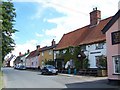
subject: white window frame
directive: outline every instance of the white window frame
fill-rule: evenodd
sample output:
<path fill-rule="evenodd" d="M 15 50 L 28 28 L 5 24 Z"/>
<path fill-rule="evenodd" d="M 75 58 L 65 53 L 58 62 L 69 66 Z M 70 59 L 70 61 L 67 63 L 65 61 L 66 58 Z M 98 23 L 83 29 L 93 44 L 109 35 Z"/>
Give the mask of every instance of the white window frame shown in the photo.
<path fill-rule="evenodd" d="M 96 50 L 100 49 L 104 49 L 104 43 L 97 43 L 96 46 Z"/>
<path fill-rule="evenodd" d="M 42 56 L 44 56 L 44 52 L 42 52 Z"/>
<path fill-rule="evenodd" d="M 47 51 L 49 52 L 49 55 L 52 55 L 52 50 Z"/>
<path fill-rule="evenodd" d="M 120 55 L 112 56 L 112 60 L 113 60 L 114 74 L 120 74 L 120 71 L 119 72 L 116 72 L 115 68 L 116 69 L 115 67 L 117 66 L 115 65 L 115 60 L 118 60 L 119 65 L 118 68 L 120 68 Z M 120 70 L 120 69 L 119 70 Z"/>

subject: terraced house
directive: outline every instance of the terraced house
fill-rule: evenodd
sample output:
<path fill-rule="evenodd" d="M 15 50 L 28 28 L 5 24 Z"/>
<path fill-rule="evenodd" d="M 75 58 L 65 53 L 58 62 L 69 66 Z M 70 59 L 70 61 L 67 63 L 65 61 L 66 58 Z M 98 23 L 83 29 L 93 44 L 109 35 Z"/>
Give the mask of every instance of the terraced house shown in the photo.
<path fill-rule="evenodd" d="M 40 45 L 37 45 L 36 48 L 37 49 L 31 52 L 30 53 L 26 58 L 26 68 L 36 69 L 40 67 L 39 65 L 40 61 L 40 52 L 39 54 L 40 50 Z"/>
<path fill-rule="evenodd" d="M 22 65 L 26 66 L 26 58 L 29 54 L 29 50 L 28 49 L 27 53 L 23 54 L 22 55 L 20 51 L 19 56 L 15 57 L 17 58 L 15 59 L 13 65 L 14 63 L 14 66 L 18 64 L 22 64 Z"/>
<path fill-rule="evenodd" d="M 64 55 L 66 48 L 73 46 L 72 47 L 80 46 L 81 50 L 79 51 L 81 51 L 85 54 L 89 61 L 89 68 L 91 68 L 95 69 L 99 67 L 100 67 L 100 60 L 101 56 L 107 57 L 106 56 L 106 38 L 105 34 L 103 34 L 101 30 L 103 29 L 106 24 L 110 21 L 112 17 L 109 17 L 105 19 L 101 20 L 101 11 L 99 10 L 96 9 L 98 8 L 93 8 L 93 10 L 94 11 L 90 12 L 90 24 L 85 26 L 81 28 L 76 29 L 78 30 L 72 30 L 74 31 L 64 34 L 63 36 L 59 42 L 57 46 L 55 51 L 56 55 L 56 58 L 54 59 L 57 59 L 57 55 L 62 51 Z M 79 57 L 78 58 L 82 56 L 82 55 L 77 54 L 79 55 L 75 57 Z M 82 61 L 81 59 L 80 62 Z M 64 58 L 63 59 L 64 61 Z"/>
<path fill-rule="evenodd" d="M 40 49 L 40 66 L 41 68 L 44 64 L 45 65 L 46 62 L 49 61 L 54 61 L 54 49 L 56 48 L 57 44 L 56 45 L 54 38 L 51 43 L 51 46 L 46 46 Z"/>

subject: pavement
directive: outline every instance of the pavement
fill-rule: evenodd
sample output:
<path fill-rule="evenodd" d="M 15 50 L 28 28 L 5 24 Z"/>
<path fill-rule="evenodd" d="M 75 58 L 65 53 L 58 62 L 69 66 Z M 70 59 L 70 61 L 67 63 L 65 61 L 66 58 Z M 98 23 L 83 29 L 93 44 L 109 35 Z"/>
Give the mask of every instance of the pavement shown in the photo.
<path fill-rule="evenodd" d="M 4 87 L 3 84 L 3 74 L 0 70 L 0 90 Z"/>

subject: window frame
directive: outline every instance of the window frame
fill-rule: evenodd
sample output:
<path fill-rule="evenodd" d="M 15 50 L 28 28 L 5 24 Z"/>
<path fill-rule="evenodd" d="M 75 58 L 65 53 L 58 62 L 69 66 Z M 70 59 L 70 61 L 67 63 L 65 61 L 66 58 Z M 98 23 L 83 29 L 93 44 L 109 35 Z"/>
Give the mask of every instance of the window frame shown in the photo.
<path fill-rule="evenodd" d="M 44 56 L 44 52 L 42 52 L 42 56 Z"/>
<path fill-rule="evenodd" d="M 100 42 L 102 43 L 99 43 L 95 44 L 95 46 L 96 50 L 100 49 L 104 49 L 104 43 Z M 102 46 L 101 47 L 101 45 L 102 45 Z"/>
<path fill-rule="evenodd" d="M 52 55 L 52 50 L 48 50 L 49 55 Z"/>
<path fill-rule="evenodd" d="M 116 70 L 115 66 L 116 68 L 115 64 L 115 60 L 118 60 L 118 64 L 119 62 L 118 66 L 119 64 L 118 69 L 119 70 L 120 70 L 119 66 L 120 66 L 120 55 L 117 55 L 113 56 L 112 55 L 113 64 L 114 74 L 120 74 L 120 71 L 118 72 L 116 72 L 115 68 Z M 115 57 L 116 57 L 119 59 L 115 59 Z"/>

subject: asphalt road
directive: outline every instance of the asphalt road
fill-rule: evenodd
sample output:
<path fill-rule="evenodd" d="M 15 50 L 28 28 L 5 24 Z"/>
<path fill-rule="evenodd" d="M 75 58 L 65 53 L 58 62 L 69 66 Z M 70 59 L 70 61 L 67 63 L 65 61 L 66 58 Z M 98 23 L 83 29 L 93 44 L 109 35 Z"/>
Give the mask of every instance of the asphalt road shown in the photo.
<path fill-rule="evenodd" d="M 62 74 L 56 75 L 41 75 L 41 72 L 37 72 L 24 70 L 16 70 L 12 68 L 3 68 L 4 78 L 5 88 L 118 88 L 118 86 L 113 86 L 108 84 L 107 81 L 107 77 L 97 77 L 81 76 L 71 76 Z"/>

